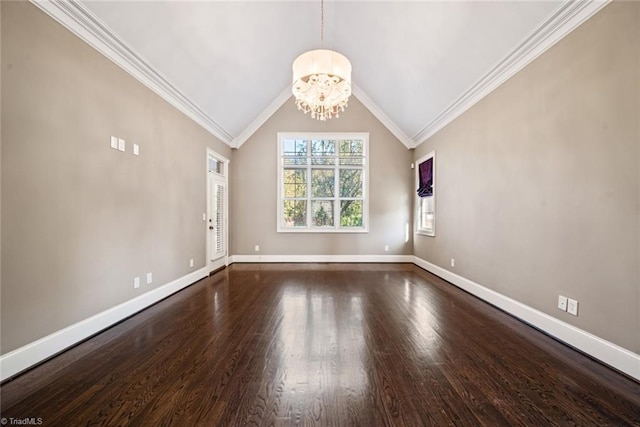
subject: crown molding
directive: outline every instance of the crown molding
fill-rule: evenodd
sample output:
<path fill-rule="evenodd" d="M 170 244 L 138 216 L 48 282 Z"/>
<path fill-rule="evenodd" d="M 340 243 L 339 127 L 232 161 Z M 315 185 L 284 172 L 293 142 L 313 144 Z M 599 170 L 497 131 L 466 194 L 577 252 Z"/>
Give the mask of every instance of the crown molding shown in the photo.
<path fill-rule="evenodd" d="M 412 138 L 414 146 L 418 146 L 436 133 L 463 113 L 559 41 L 609 3 L 611 0 L 568 0 L 556 9 L 546 20 L 523 39 L 516 48 L 500 61 L 483 77 L 474 84 L 432 121 Z"/>
<path fill-rule="evenodd" d="M 263 124 L 271 118 L 275 113 L 292 95 L 291 88 L 288 87 L 278 95 L 245 129 L 245 130 L 232 141 L 231 148 L 240 148 Z"/>
<path fill-rule="evenodd" d="M 232 145 L 233 136 L 218 124 L 159 73 L 141 56 L 125 43 L 93 14 L 77 0 L 29 0 L 35 5 L 69 30 L 127 72 L 161 97 L 197 123 L 213 135 L 228 145 Z"/>
<path fill-rule="evenodd" d="M 409 149 L 414 148 L 416 145 L 413 140 L 406 135 L 395 122 L 392 121 L 387 114 L 370 99 L 357 85 L 352 85 L 352 92 L 369 111 L 404 145 Z"/>

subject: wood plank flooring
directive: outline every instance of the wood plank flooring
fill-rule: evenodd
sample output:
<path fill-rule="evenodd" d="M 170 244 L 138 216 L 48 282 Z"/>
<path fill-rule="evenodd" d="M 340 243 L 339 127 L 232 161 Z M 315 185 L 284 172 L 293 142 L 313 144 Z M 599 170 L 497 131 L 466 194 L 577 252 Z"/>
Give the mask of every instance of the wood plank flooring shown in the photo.
<path fill-rule="evenodd" d="M 136 315 L 1 386 L 2 418 L 41 418 L 44 426 L 106 425 L 111 426 L 239 426 L 243 425 L 306 426 L 545 426 L 550 425 L 607 426 L 640 425 L 640 384 L 603 366 L 415 266 L 407 264 L 235 264 Z"/>

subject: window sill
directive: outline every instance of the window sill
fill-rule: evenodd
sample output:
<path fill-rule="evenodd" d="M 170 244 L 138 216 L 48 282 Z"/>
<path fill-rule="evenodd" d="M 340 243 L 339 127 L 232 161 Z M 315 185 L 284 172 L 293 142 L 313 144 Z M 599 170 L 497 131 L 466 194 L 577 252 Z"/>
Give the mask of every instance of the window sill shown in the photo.
<path fill-rule="evenodd" d="M 329 234 L 340 233 L 346 234 L 361 233 L 367 233 L 370 231 L 366 228 L 360 228 L 348 229 L 340 228 L 342 229 L 324 228 L 316 228 L 318 229 L 304 228 L 295 229 L 289 228 L 278 228 L 277 231 L 279 233 L 325 233 Z"/>

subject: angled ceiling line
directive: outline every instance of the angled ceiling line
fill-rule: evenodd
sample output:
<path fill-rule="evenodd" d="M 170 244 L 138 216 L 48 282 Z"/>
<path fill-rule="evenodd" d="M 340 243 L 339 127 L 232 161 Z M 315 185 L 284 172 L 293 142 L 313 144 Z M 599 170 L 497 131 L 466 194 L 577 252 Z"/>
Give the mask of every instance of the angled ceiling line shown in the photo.
<path fill-rule="evenodd" d="M 352 84 L 352 89 L 353 93 L 368 110 L 404 145 L 409 149 L 415 148 L 415 144 L 413 142 L 391 118 L 379 107 L 371 99 L 359 86 Z"/>
<path fill-rule="evenodd" d="M 223 142 L 231 146 L 233 141 L 233 136 L 228 132 L 165 78 L 127 44 L 115 34 L 97 17 L 77 0 L 49 0 L 45 1 L 29 0 L 32 3 L 85 42 L 94 48 L 165 100 Z"/>
<path fill-rule="evenodd" d="M 609 3 L 612 0 L 567 0 L 562 4 L 541 24 L 530 33 L 510 52 L 434 119 L 415 135 L 411 138 L 416 148 L 490 93 L 559 41 Z"/>
<path fill-rule="evenodd" d="M 292 95 L 291 87 L 287 86 L 255 119 L 234 139 L 231 145 L 232 148 L 240 148 L 261 126 L 269 120 L 281 106 L 290 99 Z"/>

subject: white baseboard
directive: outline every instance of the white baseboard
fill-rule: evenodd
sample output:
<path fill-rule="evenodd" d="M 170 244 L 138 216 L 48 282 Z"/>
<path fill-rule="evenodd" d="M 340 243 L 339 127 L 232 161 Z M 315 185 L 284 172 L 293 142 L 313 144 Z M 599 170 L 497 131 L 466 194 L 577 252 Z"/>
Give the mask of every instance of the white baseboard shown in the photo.
<path fill-rule="evenodd" d="M 521 320 L 566 343 L 575 348 L 636 379 L 640 380 L 640 355 L 637 354 L 542 312 L 485 287 L 472 281 L 417 257 L 413 257 L 413 263 L 422 268 L 442 278 L 477 297 L 503 310 Z"/>
<path fill-rule="evenodd" d="M 157 302 L 207 276 L 207 268 L 202 268 L 139 296 L 44 337 L 6 354 L 0 356 L 0 381 L 7 379 L 45 360 L 95 334 Z"/>
<path fill-rule="evenodd" d="M 229 263 L 322 263 L 413 263 L 414 256 L 410 255 L 234 255 L 229 257 Z"/>

